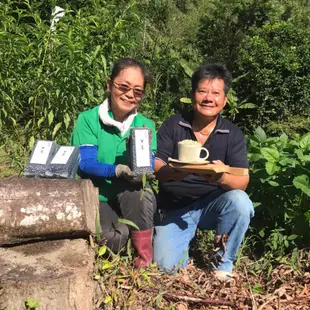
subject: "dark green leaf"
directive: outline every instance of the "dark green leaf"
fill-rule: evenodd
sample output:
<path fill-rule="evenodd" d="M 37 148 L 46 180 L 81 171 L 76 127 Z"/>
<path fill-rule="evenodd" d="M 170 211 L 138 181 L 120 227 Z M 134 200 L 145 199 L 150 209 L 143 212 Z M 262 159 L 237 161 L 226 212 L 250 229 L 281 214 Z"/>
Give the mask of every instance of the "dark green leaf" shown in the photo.
<path fill-rule="evenodd" d="M 269 162 L 274 163 L 278 162 L 280 155 L 278 151 L 278 150 L 271 148 L 267 148 L 265 147 L 261 149 L 261 152 L 265 159 Z"/>
<path fill-rule="evenodd" d="M 138 230 L 140 230 L 138 226 L 133 222 L 129 220 L 121 218 L 119 218 L 118 221 L 119 223 L 128 225 L 133 227 Z"/>
<path fill-rule="evenodd" d="M 302 175 L 298 176 L 293 179 L 293 183 L 296 188 L 301 190 L 310 197 L 310 192 L 309 177 L 306 175 Z"/>
<path fill-rule="evenodd" d="M 254 135 L 260 142 L 264 142 L 267 138 L 265 131 L 260 127 L 257 127 L 255 130 Z"/>
<path fill-rule="evenodd" d="M 265 165 L 266 171 L 269 175 L 272 175 L 279 171 L 280 169 L 275 163 L 271 162 L 267 162 Z"/>
<path fill-rule="evenodd" d="M 191 104 L 192 102 L 190 98 L 180 98 L 180 100 L 182 103 Z"/>

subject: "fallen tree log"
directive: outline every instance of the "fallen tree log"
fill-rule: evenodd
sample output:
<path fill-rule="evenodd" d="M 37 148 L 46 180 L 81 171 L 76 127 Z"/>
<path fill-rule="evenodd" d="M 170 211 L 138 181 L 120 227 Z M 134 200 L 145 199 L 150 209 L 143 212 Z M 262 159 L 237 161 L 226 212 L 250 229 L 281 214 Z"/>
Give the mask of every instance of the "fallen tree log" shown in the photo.
<path fill-rule="evenodd" d="M 96 214 L 99 206 L 98 193 L 98 189 L 94 187 L 90 180 L 69 180 L 16 178 L 14 179 L 4 179 L 0 180 L 0 245 L 22 243 L 36 240 L 57 239 L 77 237 L 86 237 L 91 233 L 95 233 Z"/>
<path fill-rule="evenodd" d="M 94 310 L 93 300 L 95 297 L 97 285 L 93 278 L 93 267 L 95 254 L 88 245 L 86 240 L 78 239 L 76 240 L 63 240 L 45 241 L 27 244 L 6 248 L 0 248 L 0 309 L 25 309 L 25 302 L 26 298 L 39 301 L 39 310 Z"/>

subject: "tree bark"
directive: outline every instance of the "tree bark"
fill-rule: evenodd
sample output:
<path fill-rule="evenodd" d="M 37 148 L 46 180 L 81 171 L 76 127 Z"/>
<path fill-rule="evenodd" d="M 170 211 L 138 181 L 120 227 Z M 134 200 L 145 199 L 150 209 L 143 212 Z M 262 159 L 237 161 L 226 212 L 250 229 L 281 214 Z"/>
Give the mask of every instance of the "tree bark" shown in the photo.
<path fill-rule="evenodd" d="M 0 309 L 25 309 L 25 304 L 26 298 L 39 301 L 39 307 L 36 309 L 45 310 L 92 310 L 95 308 L 93 302 L 96 296 L 97 287 L 96 283 L 93 279 L 93 269 L 95 254 L 88 246 L 86 240 L 78 239 L 76 240 L 62 240 L 46 241 L 20 245 L 8 248 L 0 248 Z"/>
<path fill-rule="evenodd" d="M 11 180 L 4 179 L 0 180 L 0 245 L 23 243 L 34 240 L 55 239 L 61 239 L 67 237 L 86 237 L 91 233 L 95 233 L 96 214 L 99 206 L 98 193 L 98 189 L 94 187 L 90 180 L 68 180 L 16 178 Z"/>

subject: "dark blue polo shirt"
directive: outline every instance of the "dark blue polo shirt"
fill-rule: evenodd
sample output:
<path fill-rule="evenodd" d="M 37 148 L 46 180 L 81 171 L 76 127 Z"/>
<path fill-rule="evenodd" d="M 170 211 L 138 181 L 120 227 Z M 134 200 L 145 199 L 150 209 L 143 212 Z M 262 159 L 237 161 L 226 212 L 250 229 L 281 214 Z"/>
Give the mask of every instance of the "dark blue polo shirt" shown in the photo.
<path fill-rule="evenodd" d="M 249 168 L 247 157 L 246 142 L 242 131 L 235 125 L 229 121 L 223 118 L 219 115 L 215 128 L 203 146 L 209 150 L 209 161 L 216 160 L 220 160 L 224 163 L 232 167 L 236 167 Z M 190 174 L 181 181 L 171 181 L 159 182 L 159 198 L 160 208 L 178 208 L 183 207 L 192 203 L 196 200 L 221 188 L 218 185 L 208 184 L 205 179 L 195 174 Z M 169 118 L 162 124 L 157 133 L 157 150 L 156 157 L 168 164 L 168 156 L 174 159 L 178 159 L 178 142 L 186 139 L 197 140 L 192 129 L 193 111 L 188 113 L 175 115 Z"/>

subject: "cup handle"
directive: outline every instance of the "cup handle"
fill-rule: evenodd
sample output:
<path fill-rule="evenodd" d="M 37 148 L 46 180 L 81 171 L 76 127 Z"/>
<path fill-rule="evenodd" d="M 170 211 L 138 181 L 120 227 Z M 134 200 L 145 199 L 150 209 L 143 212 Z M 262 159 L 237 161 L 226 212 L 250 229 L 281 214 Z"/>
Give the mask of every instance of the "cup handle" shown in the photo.
<path fill-rule="evenodd" d="M 202 158 L 199 159 L 204 159 L 204 160 L 208 158 L 209 156 L 209 152 L 206 148 L 202 147 L 201 150 L 206 152 L 206 156 Z"/>

